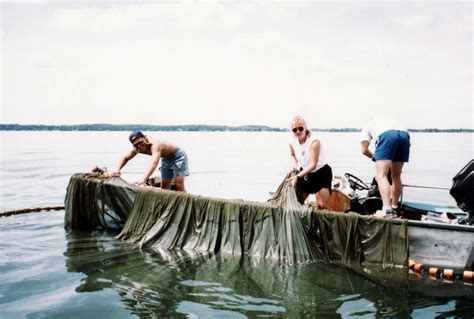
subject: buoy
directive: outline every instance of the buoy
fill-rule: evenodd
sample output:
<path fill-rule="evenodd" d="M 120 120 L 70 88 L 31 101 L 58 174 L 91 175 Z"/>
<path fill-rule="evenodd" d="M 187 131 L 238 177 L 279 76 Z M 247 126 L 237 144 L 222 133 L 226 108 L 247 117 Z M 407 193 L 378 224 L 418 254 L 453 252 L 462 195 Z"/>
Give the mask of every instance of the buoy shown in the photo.
<path fill-rule="evenodd" d="M 34 210 L 36 212 L 40 212 L 41 211 L 41 207 L 35 207 Z"/>
<path fill-rule="evenodd" d="M 413 269 L 413 267 L 414 267 L 416 263 L 413 259 L 409 259 L 408 263 L 408 267 L 411 269 Z"/>
<path fill-rule="evenodd" d="M 2 214 L 5 216 L 10 216 L 15 212 L 12 210 L 8 210 L 10 211 L 6 211 Z"/>
<path fill-rule="evenodd" d="M 419 264 L 415 264 L 413 268 L 414 268 L 414 270 L 418 272 L 422 272 L 423 271 L 425 267 L 424 264 L 418 263 Z"/>
<path fill-rule="evenodd" d="M 466 281 L 473 281 L 474 277 L 474 272 L 472 271 L 465 270 L 463 273 L 463 280 Z"/>
<path fill-rule="evenodd" d="M 454 277 L 454 271 L 451 269 L 444 269 L 443 274 L 443 278 L 446 279 L 453 279 Z"/>
<path fill-rule="evenodd" d="M 31 211 L 31 209 L 29 208 L 24 208 L 24 212 L 27 213 Z"/>
<path fill-rule="evenodd" d="M 435 277 L 435 278 L 439 277 L 440 271 L 438 268 L 434 267 L 430 267 L 428 271 L 428 272 L 430 276 L 431 277 Z"/>
<path fill-rule="evenodd" d="M 6 211 L 4 212 L 4 216 L 10 216 L 14 213 L 13 212 L 11 209 L 10 211 Z"/>

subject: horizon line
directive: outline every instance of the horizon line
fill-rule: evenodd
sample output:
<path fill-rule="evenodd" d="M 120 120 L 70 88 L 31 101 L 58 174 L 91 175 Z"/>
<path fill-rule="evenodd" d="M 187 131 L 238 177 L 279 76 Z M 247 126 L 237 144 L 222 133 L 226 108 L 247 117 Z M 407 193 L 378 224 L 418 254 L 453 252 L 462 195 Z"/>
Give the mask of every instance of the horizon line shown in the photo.
<path fill-rule="evenodd" d="M 56 130 L 71 131 L 77 130 L 82 131 L 114 131 L 141 130 L 158 131 L 164 129 L 179 130 L 180 128 L 191 129 L 190 131 L 221 130 L 229 129 L 233 130 L 256 131 L 289 131 L 289 128 L 274 127 L 266 125 L 257 124 L 237 125 L 209 124 L 184 124 L 180 125 L 176 124 L 172 125 L 138 124 L 117 124 L 103 123 L 81 124 L 27 124 L 9 123 L 11 124 L 0 123 L 0 131 L 25 131 L 42 129 L 52 131 Z M 412 132 L 425 131 L 441 132 L 446 131 L 456 132 L 457 131 L 474 132 L 473 128 L 443 128 L 430 127 L 426 128 L 408 128 L 407 130 Z M 360 131 L 362 128 L 347 127 L 331 128 L 309 128 L 314 131 L 338 131 L 349 132 Z"/>

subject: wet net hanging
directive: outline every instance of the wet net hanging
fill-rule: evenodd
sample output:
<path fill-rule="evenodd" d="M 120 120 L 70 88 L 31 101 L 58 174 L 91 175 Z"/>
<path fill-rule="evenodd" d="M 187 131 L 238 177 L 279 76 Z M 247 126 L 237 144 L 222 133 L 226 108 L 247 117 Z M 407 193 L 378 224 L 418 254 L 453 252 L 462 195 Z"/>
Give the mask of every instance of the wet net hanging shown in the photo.
<path fill-rule="evenodd" d="M 161 189 L 151 186 L 134 188 L 121 178 L 104 178 L 94 173 L 75 174 L 71 178 L 67 189 L 65 223 L 66 229 L 77 229 L 118 228 L 122 230 L 115 238 L 135 243 L 141 247 L 150 247 L 160 250 L 172 250 L 179 249 L 239 255 L 245 254 L 258 258 L 268 258 L 291 262 L 322 260 L 347 264 L 360 264 L 405 265 L 408 257 L 407 221 L 399 221 L 375 219 L 353 213 L 338 213 L 315 209 L 311 206 L 299 204 L 298 189 L 286 180 L 296 172 L 290 172 L 284 179 L 271 199 L 266 202 L 220 199 Z"/>

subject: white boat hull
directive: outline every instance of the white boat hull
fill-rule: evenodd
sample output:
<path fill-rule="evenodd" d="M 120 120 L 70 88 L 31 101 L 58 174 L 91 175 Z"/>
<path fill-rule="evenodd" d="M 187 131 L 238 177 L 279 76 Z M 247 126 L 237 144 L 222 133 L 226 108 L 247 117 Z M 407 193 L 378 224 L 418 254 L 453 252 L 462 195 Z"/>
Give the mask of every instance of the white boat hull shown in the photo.
<path fill-rule="evenodd" d="M 462 225 L 436 224 L 417 221 L 408 221 L 409 255 L 415 262 L 430 266 L 446 269 L 469 270 L 473 270 L 474 266 L 474 227 Z"/>

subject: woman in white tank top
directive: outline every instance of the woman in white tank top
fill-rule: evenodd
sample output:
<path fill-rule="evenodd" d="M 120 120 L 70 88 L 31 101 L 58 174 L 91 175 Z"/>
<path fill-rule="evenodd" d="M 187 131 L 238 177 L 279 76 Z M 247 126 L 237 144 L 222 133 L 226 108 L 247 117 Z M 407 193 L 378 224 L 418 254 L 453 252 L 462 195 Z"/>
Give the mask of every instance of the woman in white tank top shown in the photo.
<path fill-rule="evenodd" d="M 332 180 L 332 169 L 326 162 L 324 150 L 319 139 L 313 136 L 305 121 L 300 115 L 292 119 L 291 128 L 293 136 L 290 142 L 290 154 L 293 160 L 294 167 L 300 172 L 289 180 L 298 180 L 302 193 L 302 201 L 304 202 L 310 194 L 316 194 L 316 202 L 319 208 L 327 208 L 330 200 Z"/>

